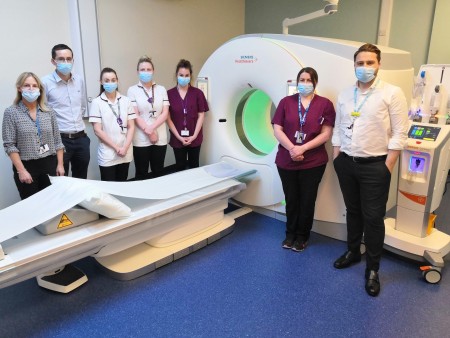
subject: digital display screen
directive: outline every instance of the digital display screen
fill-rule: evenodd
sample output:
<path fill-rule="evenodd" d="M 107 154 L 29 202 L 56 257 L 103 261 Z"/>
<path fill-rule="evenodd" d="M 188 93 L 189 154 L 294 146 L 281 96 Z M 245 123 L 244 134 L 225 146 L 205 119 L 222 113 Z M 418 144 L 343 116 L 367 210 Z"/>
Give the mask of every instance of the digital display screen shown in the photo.
<path fill-rule="evenodd" d="M 424 172 L 425 162 L 426 162 L 425 158 L 417 156 L 412 156 L 410 157 L 409 166 L 409 171 L 411 172 L 418 173 L 422 173 Z"/>
<path fill-rule="evenodd" d="M 441 129 L 441 128 L 437 127 L 433 127 L 417 125 L 412 125 L 409 131 L 408 136 L 409 138 L 430 141 L 436 141 L 436 140 Z"/>

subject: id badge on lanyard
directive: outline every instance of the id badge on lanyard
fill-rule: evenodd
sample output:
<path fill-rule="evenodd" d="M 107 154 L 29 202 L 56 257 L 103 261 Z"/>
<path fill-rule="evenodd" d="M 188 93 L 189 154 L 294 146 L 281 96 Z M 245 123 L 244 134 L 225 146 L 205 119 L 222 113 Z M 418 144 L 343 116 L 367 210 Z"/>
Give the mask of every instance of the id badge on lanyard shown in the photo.
<path fill-rule="evenodd" d="M 180 133 L 181 136 L 185 137 L 189 137 L 190 133 L 187 127 L 187 95 L 186 93 L 185 100 L 181 99 L 182 100 L 183 114 L 183 128 Z M 181 96 L 179 97 L 181 98 Z"/>
<path fill-rule="evenodd" d="M 298 110 L 300 126 L 300 130 L 295 132 L 296 143 L 298 144 L 302 144 L 305 140 L 307 135 L 303 130 L 303 126 L 304 126 L 306 122 L 306 118 L 311 104 L 311 101 L 308 106 L 308 107 L 305 108 L 305 112 L 302 116 L 301 107 L 301 97 L 299 94 L 298 99 Z"/>
<path fill-rule="evenodd" d="M 45 154 L 45 153 L 49 151 L 49 147 L 48 144 L 45 143 L 45 144 L 42 143 L 41 134 L 40 124 L 39 113 L 40 108 L 37 108 L 36 116 L 36 120 L 35 122 L 39 139 L 40 143 L 39 150 L 39 155 Z"/>
<path fill-rule="evenodd" d="M 353 135 L 353 131 L 354 125 L 356 121 L 361 115 L 361 109 L 373 92 L 374 90 L 377 86 L 379 82 L 379 78 L 374 86 L 373 86 L 367 94 L 362 101 L 358 107 L 357 104 L 357 92 L 358 88 L 356 87 L 355 86 L 354 93 L 354 109 L 350 114 L 351 122 L 352 122 L 350 126 L 345 128 L 344 135 L 347 137 L 351 139 Z"/>

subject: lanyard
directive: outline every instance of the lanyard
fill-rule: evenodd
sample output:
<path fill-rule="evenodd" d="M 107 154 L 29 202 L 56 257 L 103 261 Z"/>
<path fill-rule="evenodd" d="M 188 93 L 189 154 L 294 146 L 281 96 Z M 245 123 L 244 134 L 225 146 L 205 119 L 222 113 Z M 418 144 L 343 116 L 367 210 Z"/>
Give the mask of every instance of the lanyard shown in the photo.
<path fill-rule="evenodd" d="M 37 108 L 36 117 L 36 121 L 35 121 L 37 129 L 39 139 L 41 144 L 42 144 L 41 137 L 41 133 L 39 117 L 39 110 L 40 110 L 38 106 Z"/>
<path fill-rule="evenodd" d="M 311 104 L 313 97 L 311 100 L 309 104 L 305 109 L 305 112 L 302 116 L 301 107 L 301 96 L 299 93 L 298 100 L 298 110 L 300 125 L 300 129 L 302 132 L 302 129 L 306 122 L 306 118 Z"/>
<path fill-rule="evenodd" d="M 33 123 L 36 125 L 37 131 L 38 136 L 41 144 L 42 144 L 41 137 L 41 131 L 40 127 L 39 114 L 40 108 L 39 105 L 36 109 L 36 120 L 34 121 L 31 117 L 29 113 L 28 114 L 28 115 Z"/>
<path fill-rule="evenodd" d="M 371 88 L 369 92 L 365 97 L 358 107 L 357 106 L 357 91 L 358 89 L 359 88 L 355 87 L 354 92 L 354 110 L 351 114 L 353 118 L 359 117 L 361 113 L 360 112 L 360 111 L 362 107 L 371 95 L 378 84 L 379 83 L 379 79 L 378 79 L 374 86 Z"/>
<path fill-rule="evenodd" d="M 183 117 L 184 117 L 183 121 L 183 125 L 186 129 L 187 125 L 187 117 L 188 95 L 187 91 L 184 99 L 182 98 L 180 93 L 179 93 L 182 106 L 183 110 Z M 178 90 L 179 92 L 179 87 Z"/>
<path fill-rule="evenodd" d="M 147 100 L 151 105 L 151 106 L 153 110 L 154 96 L 154 85 L 153 83 L 151 87 L 152 93 L 152 97 L 149 96 L 146 90 L 143 86 L 141 88 L 143 89 L 144 93 L 146 96 L 148 100 Z"/>
<path fill-rule="evenodd" d="M 120 103 L 120 98 L 118 98 L 117 101 L 118 110 L 118 114 L 114 111 L 113 106 L 113 105 L 108 102 L 108 105 L 116 118 L 116 121 L 123 132 L 124 127 L 123 126 L 123 122 L 121 118 Z"/>

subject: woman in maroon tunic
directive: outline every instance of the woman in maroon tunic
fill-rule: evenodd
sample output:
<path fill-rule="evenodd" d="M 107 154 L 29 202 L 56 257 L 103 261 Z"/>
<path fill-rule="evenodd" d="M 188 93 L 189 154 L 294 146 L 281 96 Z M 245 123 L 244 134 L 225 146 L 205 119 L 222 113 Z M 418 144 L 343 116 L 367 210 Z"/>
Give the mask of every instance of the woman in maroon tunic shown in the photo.
<path fill-rule="evenodd" d="M 203 140 L 202 127 L 204 119 L 204 113 L 209 110 L 207 102 L 203 92 L 199 89 L 190 85 L 192 74 L 192 68 L 191 63 L 187 60 L 181 59 L 176 68 L 177 86 L 167 91 L 170 104 L 169 109 L 169 116 L 167 121 L 170 131 L 170 144 L 174 152 L 176 163 L 176 170 L 179 171 L 189 168 L 194 168 L 199 167 L 199 157 L 201 144 Z"/>
<path fill-rule="evenodd" d="M 319 79 L 317 73 L 313 68 L 307 67 L 300 70 L 297 76 L 297 83 L 298 93 L 284 98 L 280 101 L 272 121 L 275 136 L 279 142 L 278 150 L 275 161 L 281 179 L 286 202 L 286 238 L 282 243 L 282 247 L 296 251 L 303 251 L 307 246 L 312 226 L 318 187 L 324 173 L 329 158 L 325 148 L 325 143 L 330 139 L 335 120 L 335 110 L 330 100 L 314 93 Z"/>

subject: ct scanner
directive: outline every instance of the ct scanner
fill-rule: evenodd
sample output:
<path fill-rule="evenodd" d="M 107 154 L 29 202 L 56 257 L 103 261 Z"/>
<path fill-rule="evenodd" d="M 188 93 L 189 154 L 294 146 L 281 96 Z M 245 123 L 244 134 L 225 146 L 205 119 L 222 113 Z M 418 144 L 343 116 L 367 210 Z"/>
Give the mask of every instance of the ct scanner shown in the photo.
<path fill-rule="evenodd" d="M 336 102 L 337 95 L 341 90 L 355 81 L 353 54 L 363 43 L 312 37 L 265 34 L 240 36 L 224 44 L 212 54 L 200 71 L 198 84 L 208 97 L 210 110 L 205 119 L 204 126 L 205 141 L 202 147 L 202 163 L 224 161 L 242 169 L 257 169 L 257 175 L 247 182 L 247 189 L 233 197 L 243 205 L 250 205 L 253 209 L 275 218 L 285 219 L 282 187 L 274 161 L 277 148 L 270 121 L 276 104 L 285 96 L 295 91 L 297 73 L 304 65 L 317 69 L 319 77 L 317 93 Z M 421 105 L 424 117 L 439 116 L 439 126 L 419 125 L 413 121 L 409 134 L 408 145 L 400 159 L 400 181 L 398 177 L 398 165 L 393 173 L 387 209 L 392 209 L 397 215 L 386 220 L 385 248 L 400 254 L 432 264 L 423 268 L 425 280 L 436 284 L 440 279 L 440 270 L 444 264 L 442 259 L 450 250 L 450 236 L 434 229 L 434 212 L 440 203 L 449 168 L 450 138 L 450 126 L 444 125 L 450 121 L 447 104 L 447 96 L 442 98 L 445 87 L 449 87 L 448 72 L 440 74 L 441 67 L 435 67 L 438 71 L 427 68 L 428 73 L 433 73 L 436 82 L 429 81 Z M 338 239 L 346 240 L 345 207 L 332 163 L 327 168 L 318 193 L 313 231 Z M 387 47 L 379 46 L 382 53 L 379 77 L 402 88 L 409 103 L 411 96 L 414 74 L 409 53 Z M 430 91 L 440 84 L 440 97 L 435 96 L 433 104 L 427 103 Z M 331 150 L 328 143 L 329 155 Z"/>
<path fill-rule="evenodd" d="M 284 196 L 276 167 L 274 162 L 278 144 L 273 135 L 271 120 L 275 105 L 285 96 L 292 93 L 296 86 L 296 77 L 301 67 L 308 66 L 316 69 L 319 77 L 317 93 L 335 102 L 340 91 L 356 81 L 353 69 L 353 54 L 362 44 L 357 42 L 311 37 L 283 35 L 260 34 L 239 36 L 223 45 L 211 55 L 199 73 L 200 82 L 199 86 L 207 93 L 210 111 L 205 117 L 204 128 L 205 141 L 201 148 L 202 163 L 227 162 L 237 167 L 257 169 L 257 175 L 247 182 L 247 189 L 236 196 L 236 200 L 245 205 L 249 205 L 270 216 L 283 219 L 284 211 Z M 346 241 L 345 208 L 336 176 L 332 165 L 328 165 L 318 192 L 314 231 Z M 379 73 L 380 78 L 400 86 L 408 95 L 411 91 L 413 70 L 409 53 L 391 48 L 380 46 L 382 53 L 382 68 Z M 393 180 L 388 204 L 390 209 L 396 204 L 396 193 L 397 181 Z M 326 146 L 331 155 L 330 145 Z"/>

